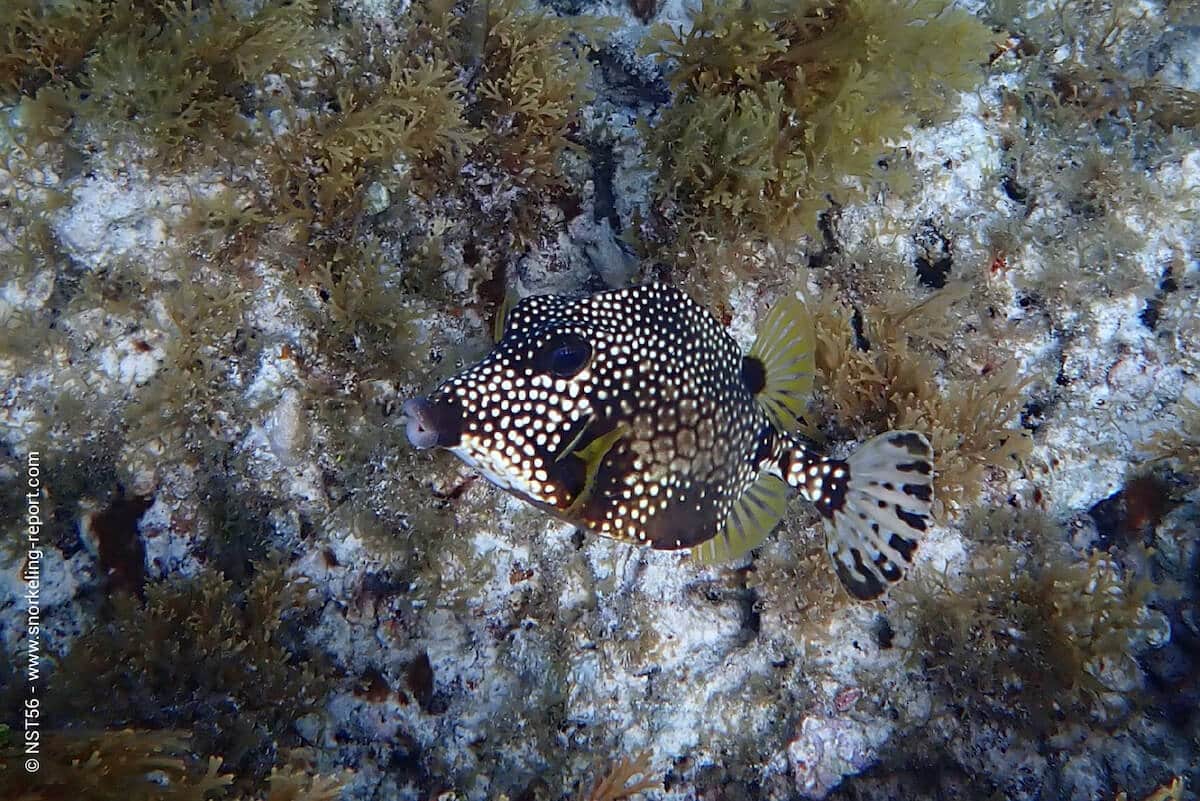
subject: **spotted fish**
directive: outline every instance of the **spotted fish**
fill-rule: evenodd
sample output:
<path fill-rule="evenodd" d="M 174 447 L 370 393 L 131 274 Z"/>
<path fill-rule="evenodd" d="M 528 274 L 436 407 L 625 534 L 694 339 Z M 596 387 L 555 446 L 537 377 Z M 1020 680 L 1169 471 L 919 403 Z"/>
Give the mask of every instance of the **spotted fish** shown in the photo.
<path fill-rule="evenodd" d="M 768 313 L 757 341 L 747 355 L 704 308 L 676 287 L 650 283 L 576 299 L 539 295 L 522 300 L 504 316 L 496 346 L 481 362 L 446 381 L 428 396 L 406 402 L 407 436 L 415 448 L 445 447 L 500 487 L 561 518 L 604 536 L 667 550 L 689 549 L 696 560 L 709 564 L 738 557 L 758 545 L 783 519 L 789 495 L 796 489 L 821 513 L 834 568 L 849 591 L 862 600 L 876 597 L 901 578 L 930 522 L 933 468 L 930 444 L 918 431 L 891 431 L 867 441 L 845 460 L 826 458 L 796 433 L 812 385 L 814 334 L 804 305 L 787 297 Z"/>

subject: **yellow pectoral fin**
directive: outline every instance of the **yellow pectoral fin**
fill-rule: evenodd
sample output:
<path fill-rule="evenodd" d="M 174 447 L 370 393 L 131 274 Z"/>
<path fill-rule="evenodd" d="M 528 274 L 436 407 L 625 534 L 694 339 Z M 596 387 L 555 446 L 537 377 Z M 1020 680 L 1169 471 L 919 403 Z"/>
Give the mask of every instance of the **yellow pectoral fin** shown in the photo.
<path fill-rule="evenodd" d="M 508 316 L 519 300 L 515 290 L 510 287 L 507 292 L 496 314 L 493 327 L 493 341 L 498 342 L 502 339 Z"/>
<path fill-rule="evenodd" d="M 585 422 L 577 433 L 555 458 L 555 462 L 560 461 L 568 456 L 576 456 L 583 458 L 581 454 L 583 449 L 578 449 L 579 444 L 585 435 L 594 417 L 590 416 Z M 589 447 L 594 441 L 586 447 Z"/>
<path fill-rule="evenodd" d="M 803 303 L 793 297 L 784 297 L 772 308 L 763 322 L 760 332 L 748 356 L 762 364 L 765 384 L 755 398 L 779 431 L 797 431 L 801 426 L 814 376 L 815 336 L 811 320 Z"/>
<path fill-rule="evenodd" d="M 583 461 L 585 468 L 585 479 L 581 490 L 570 505 L 562 512 L 566 515 L 573 515 L 585 505 L 592 496 L 595 486 L 596 476 L 603 459 L 617 442 L 628 433 L 629 427 L 622 422 L 609 432 L 598 437 L 570 454 Z"/>

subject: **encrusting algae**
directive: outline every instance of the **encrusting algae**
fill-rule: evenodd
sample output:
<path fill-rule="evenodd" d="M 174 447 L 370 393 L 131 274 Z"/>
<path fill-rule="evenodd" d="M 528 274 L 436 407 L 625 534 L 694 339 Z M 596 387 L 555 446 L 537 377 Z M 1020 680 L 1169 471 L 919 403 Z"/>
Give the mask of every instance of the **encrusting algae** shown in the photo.
<path fill-rule="evenodd" d="M 858 599 L 872 599 L 901 578 L 930 522 L 934 456 L 925 436 L 915 431 L 892 431 L 871 439 L 845 461 L 819 455 L 797 432 L 813 378 L 814 336 L 806 308 L 793 298 L 784 299 L 769 313 L 759 338 L 747 356 L 706 310 L 678 289 L 658 283 L 599 293 L 579 300 L 540 295 L 520 301 L 503 320 L 503 336 L 484 360 L 442 384 L 431 396 L 406 402 L 409 441 L 417 448 L 444 447 L 478 469 L 497 485 L 555 515 L 604 536 L 666 550 L 688 549 L 700 563 L 731 560 L 757 546 L 783 519 L 790 488 L 814 504 L 825 521 L 827 550 L 844 585 Z"/>

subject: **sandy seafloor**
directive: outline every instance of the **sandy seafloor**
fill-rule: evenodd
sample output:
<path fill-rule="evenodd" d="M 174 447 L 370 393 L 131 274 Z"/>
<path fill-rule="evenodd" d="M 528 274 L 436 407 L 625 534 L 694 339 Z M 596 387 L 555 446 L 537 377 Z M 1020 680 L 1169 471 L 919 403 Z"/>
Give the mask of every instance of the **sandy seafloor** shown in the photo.
<path fill-rule="evenodd" d="M 671 799 L 889 798 L 1139 799 L 1178 776 L 1200 787 L 1200 615 L 1195 604 L 1200 492 L 1195 471 L 1196 422 L 1166 456 L 1155 444 L 1188 427 L 1188 401 L 1200 403 L 1200 140 L 1186 127 L 1136 151 L 1097 122 L 1094 150 L 1115 171 L 1102 186 L 1105 222 L 1137 233 L 1110 248 L 1083 242 L 1099 229 L 1094 214 L 1078 208 L 1081 149 L 1033 118 L 1011 128 L 999 111 L 1028 75 L 999 59 L 945 120 L 911 130 L 899 141 L 916 169 L 911 193 L 875 193 L 842 209 L 833 231 L 835 249 L 867 273 L 871 262 L 900 265 L 893 284 L 915 302 L 932 292 L 915 279 L 922 241 L 915 233 L 929 220 L 942 234 L 953 260 L 949 276 L 972 287 L 966 303 L 974 313 L 990 303 L 992 322 L 956 327 L 946 348 L 958 379 L 987 362 L 1015 362 L 1014 377 L 1027 377 L 1018 414 L 1004 424 L 1032 438 L 1022 464 L 988 466 L 980 496 L 961 509 L 946 509 L 906 582 L 925 596 L 961 592 L 982 562 L 967 526 L 983 509 L 1037 508 L 1051 524 L 1038 533 L 1080 565 L 1102 551 L 1120 575 L 1148 569 L 1156 586 L 1124 640 L 1125 657 L 1087 666 L 1086 701 L 1057 714 L 1048 728 L 1030 726 L 961 694 L 997 679 L 1003 699 L 1053 704 L 1001 677 L 938 679 L 970 666 L 941 664 L 952 654 L 920 649 L 914 601 L 904 592 L 874 604 L 854 604 L 840 592 L 821 558 L 816 518 L 797 501 L 791 519 L 740 569 L 697 569 L 671 553 L 654 553 L 575 533 L 481 481 L 449 455 L 404 453 L 403 422 L 395 413 L 353 419 L 357 448 L 341 453 L 339 395 L 398 401 L 427 390 L 453 370 L 444 351 L 479 355 L 487 346 L 487 323 L 473 307 L 463 315 L 411 295 L 418 361 L 411 375 L 388 380 L 368 365 L 326 374 L 290 355 L 313 341 L 311 317 L 280 287 L 282 257 L 263 246 L 245 268 L 255 275 L 242 322 L 258 341 L 257 361 L 216 371 L 223 404 L 209 417 L 182 424 L 220 432 L 226 455 L 214 463 L 165 435 L 153 442 L 129 438 L 119 413 L 154 383 L 179 334 L 158 295 L 119 305 L 101 290 L 66 302 L 54 288 L 66 273 L 98 280 L 134 261 L 158 288 L 193 279 L 172 272 L 186 243 L 176 227 L 194 191 L 216 192 L 228 176 L 155 171 L 105 148 L 103 132 L 84 134 L 93 144 L 86 167 L 61 176 L 15 158 L 3 174 L 7 189 L 29 179 L 69 194 L 48 216 L 63 265 L 3 279 L 0 318 L 15 322 L 2 333 L 37 358 L 0 357 L 0 478 L 12 488 L 24 480 L 26 455 L 37 450 L 46 469 L 48 493 L 59 495 L 41 568 L 42 648 L 66 655 L 76 640 L 112 615 L 106 597 L 120 584 L 95 530 L 97 515 L 134 496 L 147 507 L 119 532 L 150 587 L 272 556 L 305 594 L 305 611 L 287 618 L 287 651 L 321 675 L 316 706 L 290 718 L 279 716 L 269 734 L 279 753 L 301 748 L 310 771 L 343 777 L 342 799 L 577 799 L 616 760 L 647 753 L 648 776 L 661 784 L 641 797 Z M 616 20 L 584 113 L 584 127 L 611 144 L 611 205 L 626 228 L 651 202 L 652 171 L 636 123 L 665 91 L 661 68 L 635 51 L 648 29 L 622 2 L 560 3 L 562 10 Z M 512 251 L 507 259 L 509 285 L 526 294 L 613 286 L 635 275 L 637 263 L 593 209 L 598 192 L 585 159 L 572 167 L 583 188 L 577 214 L 539 248 Z M 1151 1 L 1129 57 L 1117 64 L 1130 82 L 1151 80 L 1200 93 L 1200 27 L 1193 21 L 1155 31 L 1166 10 Z M 17 532 L 1 558 L 0 635 L 9 667 L 0 676 L 12 698 L 27 648 L 25 586 L 19 574 L 28 561 Z M 244 506 L 257 523 L 247 554 L 218 560 L 211 522 L 213 472 L 225 489 L 223 503 Z M 729 298 L 731 332 L 747 344 L 780 280 L 743 279 Z M 72 728 L 189 728 L 198 712 L 189 706 L 124 717 L 47 719 L 47 727 Z M 804 266 L 831 243 L 794 242 L 780 249 L 791 288 L 820 294 L 822 268 Z M 459 248 L 445 252 L 434 297 L 466 297 L 475 282 Z M 347 0 L 347 17 L 388 28 L 405 10 L 404 4 Z M 1029 141 L 1023 154 L 1027 194 L 1013 191 L 1006 139 L 1015 130 Z M 1009 647 L 1020 660 L 1029 631 L 980 639 L 979 648 Z M 82 406 L 69 424 L 56 421 L 46 399 L 73 395 Z M 652 21 L 687 26 L 690 4 L 669 0 Z M 1049 259 L 1077 258 L 1053 293 L 1044 282 Z M 1001 265 L 984 233 L 1003 223 L 1010 242 Z M 877 288 L 839 282 L 845 301 L 858 304 Z M 35 335 L 16 328 L 29 319 L 52 320 Z M 56 693 L 53 658 L 41 694 Z M 54 487 L 55 476 L 72 474 L 70 491 Z M 370 512 L 345 504 L 362 494 Z M 632 92 L 631 75 L 654 92 Z"/>

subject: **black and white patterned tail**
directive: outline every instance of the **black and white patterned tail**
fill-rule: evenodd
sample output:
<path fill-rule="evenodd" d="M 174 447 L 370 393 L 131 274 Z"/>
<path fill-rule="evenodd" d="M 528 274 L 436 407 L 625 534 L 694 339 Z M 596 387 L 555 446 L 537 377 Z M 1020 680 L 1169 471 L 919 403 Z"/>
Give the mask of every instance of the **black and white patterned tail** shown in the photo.
<path fill-rule="evenodd" d="M 867 441 L 846 460 L 821 459 L 795 463 L 784 477 L 812 501 L 824 518 L 827 548 L 839 577 L 853 597 L 863 600 L 875 599 L 902 578 L 931 522 L 933 468 L 931 447 L 924 435 L 914 431 L 891 431 Z"/>

